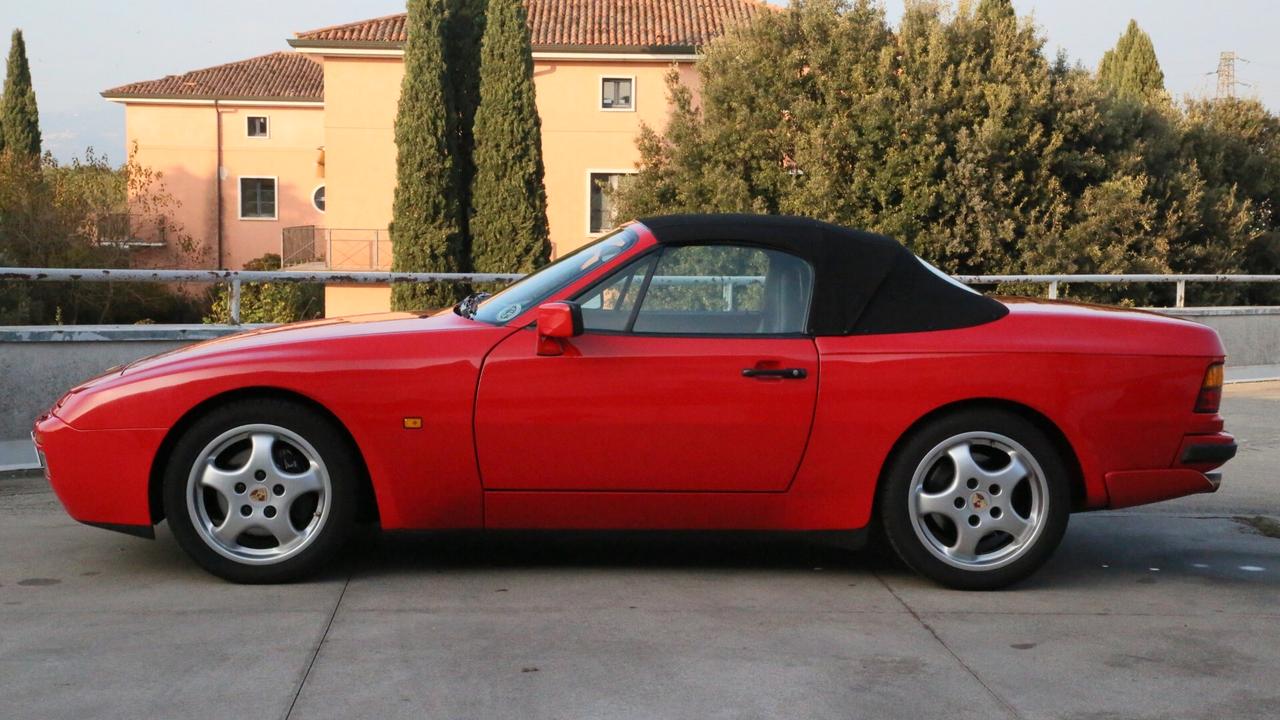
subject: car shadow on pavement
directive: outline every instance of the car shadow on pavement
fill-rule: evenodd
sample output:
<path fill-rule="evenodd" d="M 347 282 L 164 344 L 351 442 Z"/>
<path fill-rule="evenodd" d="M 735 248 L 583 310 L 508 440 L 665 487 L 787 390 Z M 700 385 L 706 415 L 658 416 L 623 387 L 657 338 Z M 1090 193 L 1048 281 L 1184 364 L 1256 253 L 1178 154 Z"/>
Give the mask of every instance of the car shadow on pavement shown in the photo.
<path fill-rule="evenodd" d="M 661 568 L 788 569 L 807 570 L 856 566 L 874 570 L 892 568 L 897 564 L 879 547 L 856 548 L 856 543 L 843 542 L 839 536 L 765 532 L 656 531 L 493 531 L 485 532 L 424 532 L 366 533 L 353 541 L 345 559 L 362 575 L 480 567 L 503 568 L 569 567 L 590 568 Z"/>
<path fill-rule="evenodd" d="M 477 569 L 591 568 L 596 569 L 678 569 L 792 571 L 839 571 L 878 576 L 891 583 L 929 584 L 919 579 L 894 556 L 891 549 L 872 540 L 856 550 L 829 535 L 765 532 L 632 532 L 540 531 L 379 533 L 371 531 L 358 537 L 346 551 L 341 570 L 365 578 Z M 1144 588 L 1152 591 L 1174 586 L 1182 588 L 1235 586 L 1272 591 L 1280 585 L 1280 540 L 1264 537 L 1227 518 L 1200 518 L 1098 514 L 1075 518 L 1061 546 L 1043 569 L 1010 589 L 1022 591 Z"/>

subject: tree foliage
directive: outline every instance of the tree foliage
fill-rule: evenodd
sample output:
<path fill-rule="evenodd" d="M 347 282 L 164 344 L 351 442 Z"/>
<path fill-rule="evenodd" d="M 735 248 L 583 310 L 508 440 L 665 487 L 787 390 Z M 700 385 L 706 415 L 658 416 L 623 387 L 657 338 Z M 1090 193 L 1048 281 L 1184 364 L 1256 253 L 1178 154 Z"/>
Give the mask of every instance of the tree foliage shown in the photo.
<path fill-rule="evenodd" d="M 156 265 L 199 261 L 202 248 L 171 219 L 176 202 L 164 187 L 162 176 L 131 160 L 118 168 L 91 150 L 62 166 L 47 155 L 38 166 L 21 154 L 0 151 L 0 266 L 37 267 L 130 267 L 148 264 L 137 252 L 112 243 L 113 237 L 102 232 L 108 218 L 126 217 L 142 227 L 163 228 L 170 244 L 155 258 Z M 13 283 L 0 287 L 0 324 L 105 323 L 133 322 L 144 319 L 185 323 L 199 318 L 198 304 L 192 297 L 160 285 L 137 283 Z"/>
<path fill-rule="evenodd" d="M 39 159 L 41 152 L 41 137 L 37 104 L 26 53 L 25 44 L 21 30 L 14 29 L 7 64 L 2 103 L 0 101 L 0 148 L 34 161 Z"/>
<path fill-rule="evenodd" d="M 454 87 L 448 73 L 445 26 L 450 0 L 408 0 L 407 39 L 404 51 L 405 73 L 395 126 L 395 140 L 397 147 L 397 184 L 394 197 L 391 231 L 393 242 L 393 270 L 400 272 L 462 272 L 465 267 L 465 248 L 459 187 L 458 118 Z M 460 299 L 460 288 L 448 283 L 395 285 L 392 300 L 394 308 L 416 310 L 449 305 Z"/>
<path fill-rule="evenodd" d="M 530 39 L 523 4 L 512 0 L 413 0 L 409 5 L 406 71 L 397 121 L 398 175 L 392 230 L 396 271 L 464 272 L 473 270 L 506 272 L 534 270 L 549 259 L 549 247 L 539 119 L 534 98 Z M 403 310 L 451 305 L 467 290 L 459 284 L 396 286 L 392 305 Z"/>
<path fill-rule="evenodd" d="M 1277 178 L 1280 174 L 1276 117 L 1254 101 L 1200 101 L 1177 107 L 1162 92 L 1119 93 L 1081 68 L 1044 57 L 1044 40 L 1029 22 L 1017 18 L 1009 0 L 982 0 L 952 9 L 939 2 L 910 2 L 899 27 L 889 27 L 879 3 L 868 0 L 802 0 L 781 11 L 762 14 L 708 45 L 697 68 L 702 84 L 698 98 L 672 72 L 667 79 L 672 110 L 665 129 L 643 129 L 638 172 L 614 196 L 621 215 L 724 211 L 804 215 L 888 234 L 950 273 L 1277 272 Z M 1134 39 L 1107 63 L 1153 87 Z M 1071 291 L 1111 300 L 1108 289 L 1091 291 L 1082 286 Z M 1138 291 L 1137 302 L 1164 299 Z M 1236 290 L 1214 291 L 1222 299 Z"/>
<path fill-rule="evenodd" d="M 1105 52 L 1098 69 L 1098 80 L 1106 88 L 1123 96 L 1134 98 L 1149 98 L 1164 93 L 1164 77 L 1150 36 L 1140 28 L 1135 19 L 1131 21 L 1114 48 Z"/>
<path fill-rule="evenodd" d="M 544 182 L 544 166 L 541 151 L 541 127 L 535 100 L 531 42 L 522 0 L 490 0 L 481 56 L 480 101 L 475 117 L 475 173 L 470 224 L 473 268 L 479 272 L 530 272 L 549 261 L 550 249 Z"/>
<path fill-rule="evenodd" d="M 480 99 L 481 46 L 485 29 L 488 0 L 449 0 L 444 30 L 447 73 L 453 89 L 457 144 L 457 175 L 464 258 L 471 257 L 471 233 L 469 227 L 469 214 L 466 210 L 471 206 L 471 193 L 476 171 L 474 156 L 475 143 L 474 128 L 476 114 Z"/>

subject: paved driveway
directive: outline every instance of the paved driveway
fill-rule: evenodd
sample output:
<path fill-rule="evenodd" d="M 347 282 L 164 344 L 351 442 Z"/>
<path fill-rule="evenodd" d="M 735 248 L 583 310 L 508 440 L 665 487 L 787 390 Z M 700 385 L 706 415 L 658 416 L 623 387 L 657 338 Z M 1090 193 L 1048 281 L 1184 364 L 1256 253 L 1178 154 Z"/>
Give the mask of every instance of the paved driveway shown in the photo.
<path fill-rule="evenodd" d="M 38 478 L 0 480 L 0 718 L 749 718 L 1274 718 L 1280 716 L 1280 540 L 1258 534 L 1234 516 L 1280 515 L 1280 383 L 1229 387 L 1225 413 L 1244 446 L 1220 493 L 1132 511 L 1075 516 L 1063 546 L 1046 570 L 1011 592 L 963 593 L 939 590 L 869 552 L 856 555 L 796 540 L 742 536 L 512 535 L 485 538 L 455 534 L 363 540 L 320 582 L 286 587 L 242 587 L 223 583 L 192 567 L 164 531 L 156 543 L 78 526 L 66 517 Z"/>

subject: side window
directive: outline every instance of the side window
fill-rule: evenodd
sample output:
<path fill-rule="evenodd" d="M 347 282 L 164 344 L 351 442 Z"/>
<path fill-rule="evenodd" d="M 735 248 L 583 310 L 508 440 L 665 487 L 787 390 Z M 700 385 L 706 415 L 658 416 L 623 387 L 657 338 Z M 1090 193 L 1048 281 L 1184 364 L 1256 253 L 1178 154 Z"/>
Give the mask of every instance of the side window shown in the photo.
<path fill-rule="evenodd" d="M 582 309 L 584 330 L 625 331 L 633 313 L 637 300 L 654 265 L 654 256 L 649 256 L 634 262 L 596 284 L 579 296 L 578 300 Z"/>
<path fill-rule="evenodd" d="M 634 333 L 713 335 L 794 334 L 805 332 L 812 289 L 812 270 L 807 262 L 783 252 L 753 247 L 725 245 L 668 247 L 659 258 L 631 328 Z"/>

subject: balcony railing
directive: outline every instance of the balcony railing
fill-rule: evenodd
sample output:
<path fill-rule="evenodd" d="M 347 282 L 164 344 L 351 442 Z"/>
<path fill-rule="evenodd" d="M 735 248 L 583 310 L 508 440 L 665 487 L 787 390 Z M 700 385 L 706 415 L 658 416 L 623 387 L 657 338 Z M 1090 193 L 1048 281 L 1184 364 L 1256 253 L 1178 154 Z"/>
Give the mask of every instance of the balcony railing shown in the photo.
<path fill-rule="evenodd" d="M 167 243 L 168 221 L 165 216 L 124 213 L 108 213 L 97 216 L 93 226 L 97 244 L 104 246 L 136 248 L 153 248 L 164 247 Z"/>
<path fill-rule="evenodd" d="M 392 263 L 392 248 L 390 234 L 386 229 L 347 229 L 302 226 L 283 229 L 282 234 L 282 267 L 287 270 L 388 271 Z"/>

